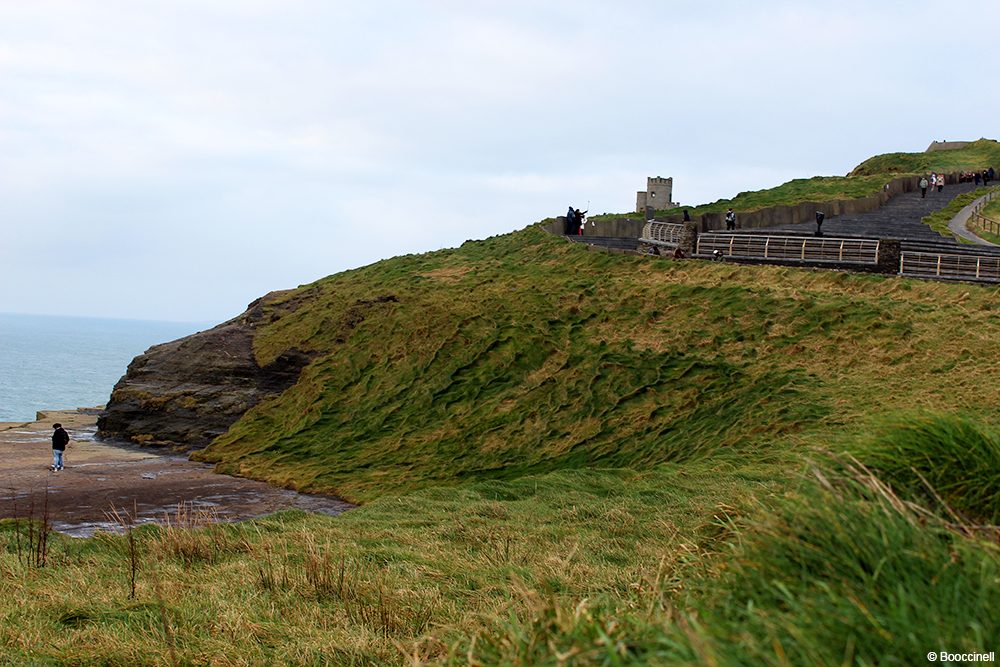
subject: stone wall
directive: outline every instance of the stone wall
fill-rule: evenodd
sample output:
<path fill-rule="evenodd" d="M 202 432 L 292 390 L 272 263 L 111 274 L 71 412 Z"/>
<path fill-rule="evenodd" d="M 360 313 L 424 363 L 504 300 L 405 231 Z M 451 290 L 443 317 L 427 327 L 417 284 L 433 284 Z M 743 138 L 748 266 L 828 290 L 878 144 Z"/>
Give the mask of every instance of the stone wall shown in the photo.
<path fill-rule="evenodd" d="M 645 221 L 626 218 L 616 218 L 609 220 L 603 220 L 592 222 L 588 219 L 584 231 L 584 236 L 625 237 L 637 238 L 641 236 Z M 564 235 L 566 231 L 566 216 L 559 216 L 541 224 L 542 229 L 556 235 Z"/>
<path fill-rule="evenodd" d="M 925 152 L 930 152 L 946 150 L 956 150 L 968 147 L 970 145 L 975 142 L 967 141 L 959 141 L 945 142 L 933 141 L 928 147 Z"/>
<path fill-rule="evenodd" d="M 891 180 L 883 190 L 874 195 L 858 199 L 847 199 L 812 202 L 806 202 L 796 205 L 771 207 L 750 212 L 737 212 L 737 227 L 743 229 L 751 229 L 815 221 L 815 211 L 822 210 L 828 219 L 840 215 L 854 215 L 877 210 L 894 196 L 918 190 L 919 176 L 907 176 Z M 701 215 L 698 219 L 701 232 L 725 229 L 724 212 Z M 658 221 L 679 223 L 683 220 L 681 214 L 657 218 Z M 959 173 L 946 174 L 946 184 L 959 183 Z"/>

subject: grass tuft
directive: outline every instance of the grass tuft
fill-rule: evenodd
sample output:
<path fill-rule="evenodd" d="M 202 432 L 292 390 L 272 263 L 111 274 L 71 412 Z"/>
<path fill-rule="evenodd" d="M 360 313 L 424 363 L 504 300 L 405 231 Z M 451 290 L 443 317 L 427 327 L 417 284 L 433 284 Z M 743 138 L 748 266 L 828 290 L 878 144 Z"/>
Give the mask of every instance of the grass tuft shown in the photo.
<path fill-rule="evenodd" d="M 1000 524 L 1000 432 L 968 416 L 929 413 L 894 418 L 881 426 L 876 435 L 857 447 L 857 456 L 874 469 L 899 492 L 929 504 L 944 504 L 977 521 L 990 524 Z"/>

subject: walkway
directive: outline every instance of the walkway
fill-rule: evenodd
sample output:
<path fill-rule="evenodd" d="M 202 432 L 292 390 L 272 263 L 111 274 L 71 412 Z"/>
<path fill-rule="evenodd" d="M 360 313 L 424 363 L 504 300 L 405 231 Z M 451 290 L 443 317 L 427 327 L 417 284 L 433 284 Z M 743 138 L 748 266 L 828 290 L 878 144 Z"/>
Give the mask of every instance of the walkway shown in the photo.
<path fill-rule="evenodd" d="M 968 228 L 968 223 L 978 205 L 991 195 L 987 194 L 977 199 L 961 210 L 949 224 L 949 229 L 954 234 L 976 245 L 996 247 L 996 244 L 990 242 L 978 236 Z"/>
<path fill-rule="evenodd" d="M 926 198 L 921 197 L 919 191 L 896 196 L 879 209 L 866 213 L 828 218 L 822 226 L 823 233 L 830 236 L 859 236 L 873 238 L 895 238 L 903 240 L 955 243 L 954 239 L 943 237 L 922 222 L 924 217 L 943 208 L 958 195 L 974 190 L 976 186 L 972 182 L 945 186 L 942 192 L 928 192 Z M 815 222 L 811 222 L 754 229 L 739 230 L 746 233 L 765 234 L 776 231 L 806 233 L 812 234 L 815 230 Z"/>

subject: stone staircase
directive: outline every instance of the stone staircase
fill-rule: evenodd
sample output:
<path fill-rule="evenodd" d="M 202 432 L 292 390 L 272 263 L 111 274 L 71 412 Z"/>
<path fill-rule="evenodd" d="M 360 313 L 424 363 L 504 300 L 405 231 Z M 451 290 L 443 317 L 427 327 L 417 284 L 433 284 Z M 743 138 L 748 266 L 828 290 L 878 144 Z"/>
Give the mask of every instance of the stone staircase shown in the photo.
<path fill-rule="evenodd" d="M 826 236 L 846 237 L 895 238 L 905 242 L 933 242 L 958 244 L 951 238 L 942 236 L 921 222 L 922 218 L 943 208 L 956 196 L 974 190 L 976 186 L 971 183 L 946 185 L 942 192 L 928 191 L 926 198 L 921 197 L 919 191 L 896 196 L 879 209 L 867 213 L 829 218 L 822 224 L 822 231 Z M 814 234 L 815 222 L 803 223 L 762 228 L 737 230 L 742 233 L 764 234 L 777 233 L 799 233 Z"/>

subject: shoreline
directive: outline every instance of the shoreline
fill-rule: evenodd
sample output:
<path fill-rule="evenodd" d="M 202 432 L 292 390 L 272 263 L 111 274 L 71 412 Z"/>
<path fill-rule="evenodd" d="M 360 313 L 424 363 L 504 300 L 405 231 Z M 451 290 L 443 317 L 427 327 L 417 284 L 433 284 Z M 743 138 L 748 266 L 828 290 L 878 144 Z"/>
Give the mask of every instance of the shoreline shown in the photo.
<path fill-rule="evenodd" d="M 187 455 L 123 442 L 106 442 L 95 440 L 97 408 L 39 411 L 35 422 L 0 422 L 0 519 L 41 518 L 40 508 L 45 508 L 53 530 L 77 537 L 89 537 L 99 531 L 120 532 L 110 513 L 124 509 L 135 514 L 135 524 L 177 522 L 179 518 L 197 516 L 200 521 L 237 521 L 256 518 L 289 508 L 334 515 L 356 506 L 334 497 L 299 493 L 263 482 L 216 473 L 212 465 L 188 460 Z M 65 469 L 56 473 L 48 469 L 52 462 L 50 434 L 53 422 L 61 422 L 72 437 L 65 455 Z"/>

